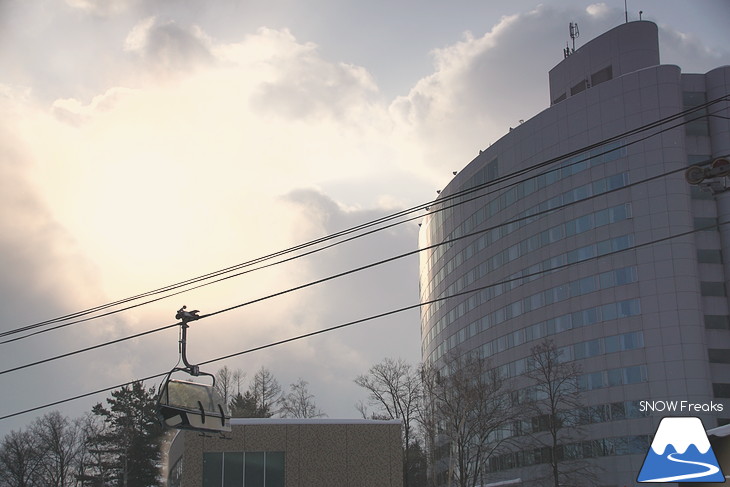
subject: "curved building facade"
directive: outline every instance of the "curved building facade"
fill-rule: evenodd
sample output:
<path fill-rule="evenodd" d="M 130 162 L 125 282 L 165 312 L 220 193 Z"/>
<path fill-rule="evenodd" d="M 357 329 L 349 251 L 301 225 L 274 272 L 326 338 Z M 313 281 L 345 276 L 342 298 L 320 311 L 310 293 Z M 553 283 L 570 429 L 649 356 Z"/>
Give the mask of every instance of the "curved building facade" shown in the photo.
<path fill-rule="evenodd" d="M 690 186 L 684 176 L 687 167 L 730 155 L 730 109 L 726 98 L 730 90 L 730 67 L 717 68 L 706 74 L 683 74 L 678 66 L 660 64 L 657 26 L 647 21 L 624 23 L 571 53 L 549 73 L 551 106 L 513 129 L 467 165 L 440 194 L 421 227 L 420 287 L 422 306 L 422 351 L 424 363 L 438 366 L 448 354 L 478 353 L 519 389 L 532 347 L 550 338 L 565 358 L 579 366 L 582 405 L 586 412 L 580 440 L 566 448 L 572 456 L 595 464 L 602 487 L 633 485 L 662 415 L 700 415 L 707 429 L 730 422 L 730 323 L 727 292 L 730 275 L 730 233 L 716 223 L 730 220 L 729 193 L 724 193 L 725 178 L 714 178 L 711 185 Z M 540 455 L 526 449 L 501 453 L 490 458 L 485 482 L 520 478 L 525 486 L 545 472 Z M 672 400 L 704 405 L 704 410 L 670 412 L 647 409 L 648 404 L 671 408 Z M 525 418 L 524 426 L 514 426 L 513 436 L 530 435 L 531 418 Z"/>

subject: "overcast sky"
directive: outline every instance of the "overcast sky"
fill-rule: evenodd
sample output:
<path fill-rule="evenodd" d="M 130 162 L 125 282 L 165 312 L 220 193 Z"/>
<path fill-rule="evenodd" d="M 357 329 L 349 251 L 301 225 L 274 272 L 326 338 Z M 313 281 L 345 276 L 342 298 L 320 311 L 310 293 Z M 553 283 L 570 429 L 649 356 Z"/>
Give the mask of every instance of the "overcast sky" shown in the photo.
<path fill-rule="evenodd" d="M 442 1 L 250 0 L 0 0 L 0 227 L 0 331 L 9 330 L 158 288 L 323 236 L 431 200 L 456 171 L 521 120 L 534 116 L 549 105 L 547 72 L 562 59 L 570 20 L 580 24 L 579 46 L 624 21 L 624 2 Z M 107 317 L 0 346 L 0 370 L 173 323 L 175 311 L 182 305 L 212 312 L 417 248 L 418 225 L 414 221 L 331 250 Z M 412 257 L 322 285 L 211 317 L 190 327 L 188 355 L 192 362 L 201 362 L 289 337 L 418 303 L 418 261 Z M 270 368 L 284 387 L 301 377 L 308 381 L 320 408 L 333 418 L 356 417 L 355 403 L 366 396 L 351 381 L 385 356 L 420 361 L 420 328 L 416 310 L 207 366 L 212 373 L 224 364 L 253 374 L 261 365 Z M 177 330 L 171 330 L 1 376 L 0 416 L 171 369 L 177 361 Z M 725 0 L 630 0 L 629 20 L 650 19 L 659 25 L 662 63 L 682 65 L 684 72 L 704 72 L 730 62 L 729 5 Z M 68 416 L 78 417 L 107 396 L 103 394 L 56 407 Z M 0 422 L 0 434 L 27 424 L 44 410 Z"/>

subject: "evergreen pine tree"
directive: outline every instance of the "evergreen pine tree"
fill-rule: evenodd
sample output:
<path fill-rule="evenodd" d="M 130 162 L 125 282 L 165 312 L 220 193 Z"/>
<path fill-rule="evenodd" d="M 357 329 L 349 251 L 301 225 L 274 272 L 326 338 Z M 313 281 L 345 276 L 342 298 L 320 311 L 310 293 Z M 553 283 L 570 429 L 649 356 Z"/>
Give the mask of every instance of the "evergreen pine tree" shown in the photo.
<path fill-rule="evenodd" d="M 92 413 L 104 421 L 103 431 L 89 438 L 90 450 L 96 452 L 101 460 L 97 469 L 103 478 L 113 471 L 114 485 L 127 486 L 151 487 L 160 485 L 159 472 L 161 454 L 160 447 L 163 430 L 156 417 L 155 409 L 156 405 L 154 389 L 146 390 L 140 381 L 112 392 L 106 407 L 99 403 L 92 408 Z"/>

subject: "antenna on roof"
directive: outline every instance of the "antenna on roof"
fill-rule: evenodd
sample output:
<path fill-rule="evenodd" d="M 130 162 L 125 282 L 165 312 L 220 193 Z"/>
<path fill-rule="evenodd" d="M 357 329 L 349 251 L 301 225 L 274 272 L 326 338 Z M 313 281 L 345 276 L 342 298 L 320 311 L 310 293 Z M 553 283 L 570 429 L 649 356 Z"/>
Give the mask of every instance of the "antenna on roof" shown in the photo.
<path fill-rule="evenodd" d="M 625 22 L 628 23 L 628 15 L 627 0 L 625 0 Z"/>
<path fill-rule="evenodd" d="M 570 49 L 566 42 L 566 48 L 564 49 L 564 53 L 565 59 L 575 51 L 575 39 L 580 35 L 577 22 L 570 22 L 569 27 L 569 33 L 572 40 L 572 49 Z"/>

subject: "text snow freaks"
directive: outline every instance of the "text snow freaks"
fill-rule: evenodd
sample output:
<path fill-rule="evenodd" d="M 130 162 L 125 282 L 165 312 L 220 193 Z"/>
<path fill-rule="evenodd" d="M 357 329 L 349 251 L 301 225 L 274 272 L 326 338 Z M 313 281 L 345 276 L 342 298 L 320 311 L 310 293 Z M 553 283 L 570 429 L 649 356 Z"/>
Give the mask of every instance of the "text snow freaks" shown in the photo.
<path fill-rule="evenodd" d="M 671 412 L 688 413 L 711 412 L 723 412 L 723 404 L 714 402 L 704 403 L 695 403 L 684 400 L 661 400 L 649 401 L 643 400 L 639 402 L 639 412 Z"/>

